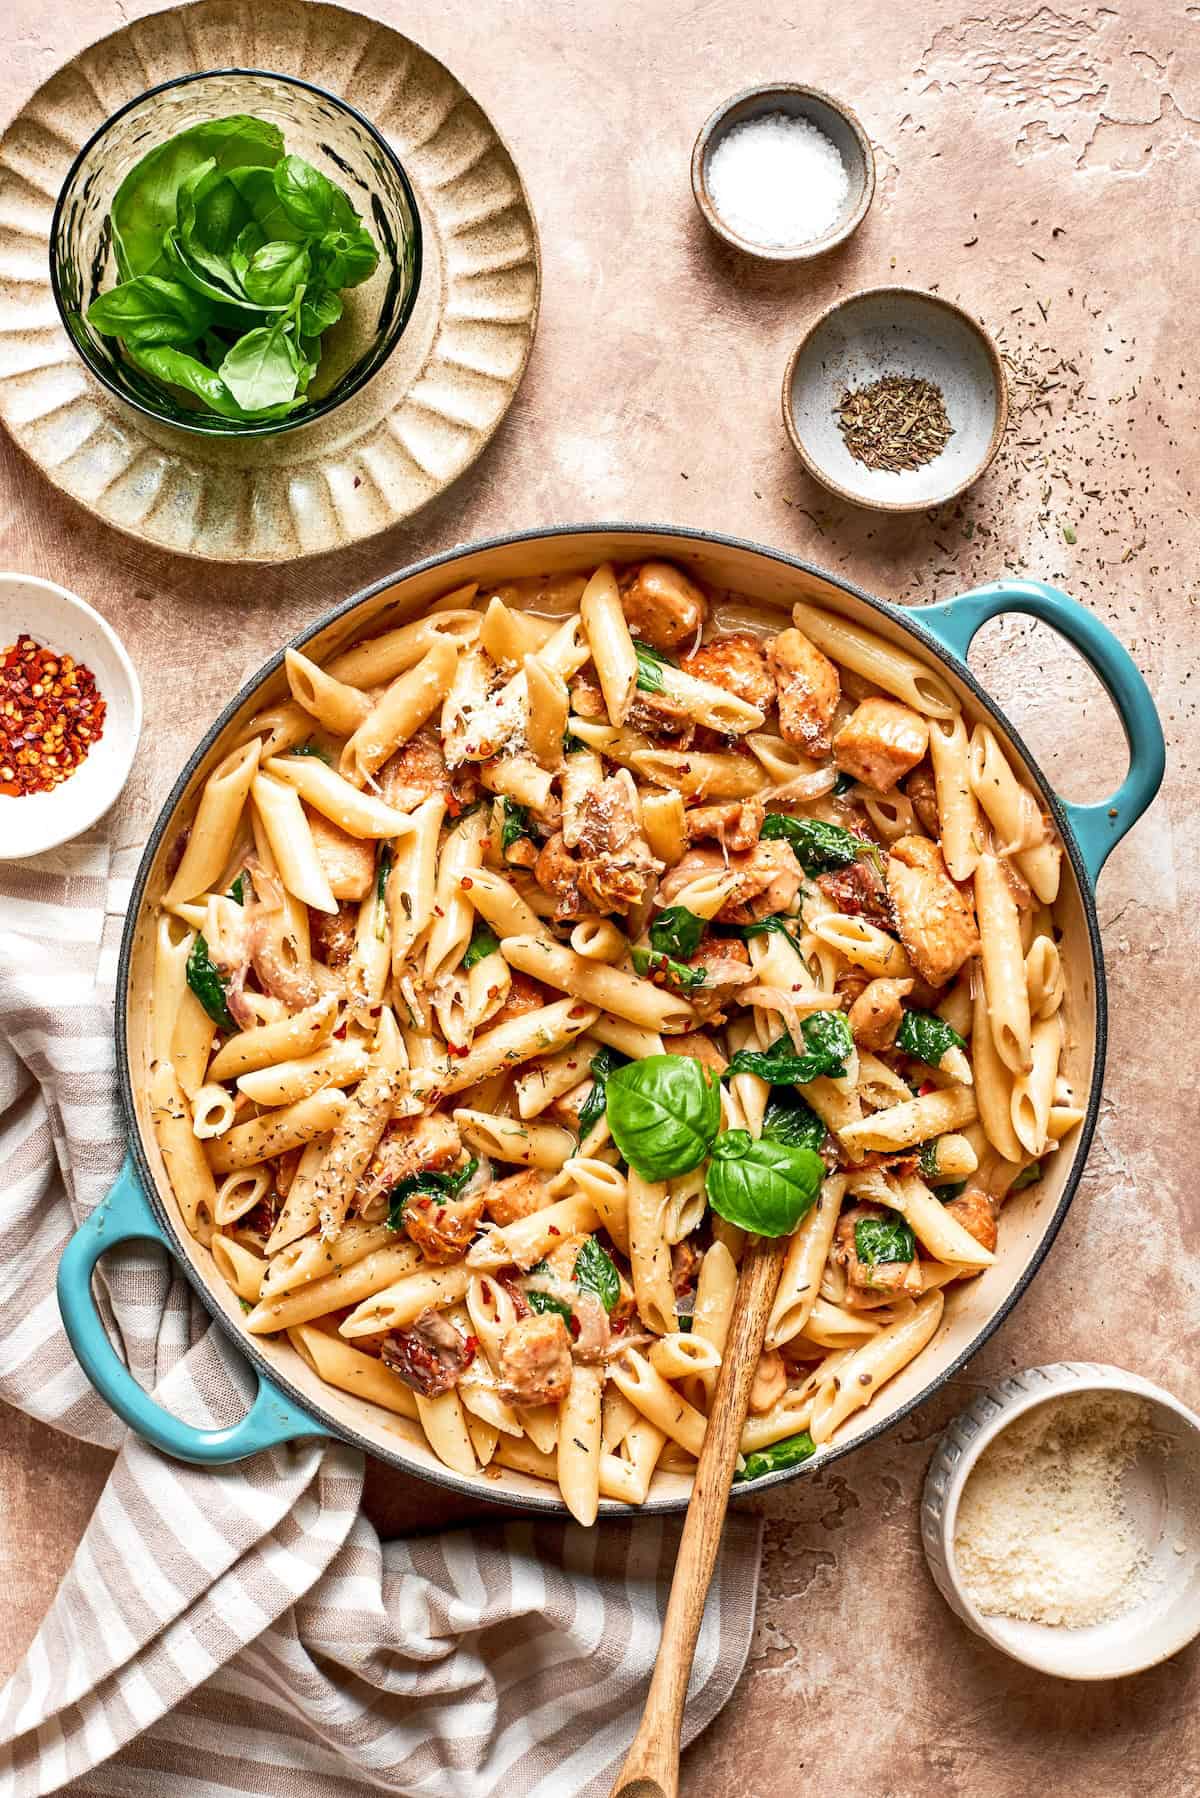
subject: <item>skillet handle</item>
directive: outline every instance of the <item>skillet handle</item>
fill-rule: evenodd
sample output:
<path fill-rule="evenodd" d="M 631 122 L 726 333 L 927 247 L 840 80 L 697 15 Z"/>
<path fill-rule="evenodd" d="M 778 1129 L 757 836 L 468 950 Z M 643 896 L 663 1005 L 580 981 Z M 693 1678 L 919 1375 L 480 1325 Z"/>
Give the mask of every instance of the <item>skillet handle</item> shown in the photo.
<path fill-rule="evenodd" d="M 247 1414 L 236 1424 L 222 1429 L 201 1429 L 171 1415 L 140 1387 L 111 1345 L 94 1302 L 91 1282 L 96 1263 L 109 1249 L 130 1240 L 152 1240 L 171 1247 L 143 1192 L 129 1157 L 111 1190 L 69 1240 L 60 1262 L 57 1285 L 60 1310 L 70 1343 L 92 1385 L 123 1421 L 150 1444 L 176 1459 L 210 1467 L 239 1460 L 286 1441 L 323 1434 L 310 1417 L 292 1404 L 271 1382 L 260 1375 L 257 1395 Z"/>
<path fill-rule="evenodd" d="M 1102 682 L 1118 713 L 1130 752 L 1128 776 L 1110 798 L 1097 804 L 1084 805 L 1061 801 L 1093 886 L 1109 854 L 1148 808 L 1161 784 L 1165 768 L 1165 742 L 1162 728 L 1149 687 L 1125 648 L 1101 620 L 1077 600 L 1041 582 L 1007 579 L 915 611 L 914 619 L 963 662 L 976 633 L 992 618 L 1015 610 L 1038 618 L 1067 639 L 1080 653 Z"/>

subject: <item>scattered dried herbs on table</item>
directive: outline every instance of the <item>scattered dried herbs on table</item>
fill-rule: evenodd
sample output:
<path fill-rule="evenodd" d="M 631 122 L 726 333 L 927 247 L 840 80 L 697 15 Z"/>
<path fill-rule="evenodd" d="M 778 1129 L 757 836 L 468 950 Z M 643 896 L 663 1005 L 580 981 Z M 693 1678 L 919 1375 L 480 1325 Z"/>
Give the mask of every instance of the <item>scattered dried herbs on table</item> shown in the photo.
<path fill-rule="evenodd" d="M 934 459 L 943 450 L 953 432 L 939 386 L 921 377 L 888 375 L 855 390 L 847 388 L 834 411 L 849 454 L 870 469 L 895 472 L 916 470 Z"/>

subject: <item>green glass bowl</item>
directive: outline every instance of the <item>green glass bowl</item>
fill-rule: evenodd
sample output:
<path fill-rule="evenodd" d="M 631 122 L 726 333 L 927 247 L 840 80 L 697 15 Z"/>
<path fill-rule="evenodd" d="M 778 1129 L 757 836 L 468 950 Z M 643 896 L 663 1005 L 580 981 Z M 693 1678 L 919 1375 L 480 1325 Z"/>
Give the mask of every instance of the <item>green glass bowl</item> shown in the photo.
<path fill-rule="evenodd" d="M 51 228 L 50 267 L 52 290 L 66 330 L 92 374 L 119 398 L 152 420 L 206 436 L 254 437 L 296 430 L 331 412 L 364 386 L 393 352 L 413 312 L 421 275 L 421 227 L 414 194 L 402 165 L 380 133 L 351 106 L 301 79 L 264 71 L 231 69 L 198 73 L 161 84 L 123 106 L 93 136 L 77 156 L 59 195 Z M 198 123 L 244 113 L 280 126 L 287 151 L 305 158 L 345 190 L 379 245 L 380 263 L 368 282 L 343 292 L 344 316 L 322 335 L 320 365 L 305 403 L 284 418 L 240 421 L 217 416 L 183 393 L 163 386 L 127 360 L 118 339 L 100 335 L 84 317 L 94 299 L 119 281 L 112 244 L 111 203 L 122 181 L 138 161 L 167 138 Z"/>

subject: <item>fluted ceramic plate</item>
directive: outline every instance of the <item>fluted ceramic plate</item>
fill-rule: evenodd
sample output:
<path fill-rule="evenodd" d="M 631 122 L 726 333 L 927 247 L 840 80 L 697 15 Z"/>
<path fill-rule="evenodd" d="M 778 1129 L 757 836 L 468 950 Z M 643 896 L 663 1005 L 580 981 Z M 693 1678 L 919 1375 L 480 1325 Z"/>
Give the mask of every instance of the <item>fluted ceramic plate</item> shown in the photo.
<path fill-rule="evenodd" d="M 511 404 L 528 359 L 537 320 L 540 274 L 536 225 L 513 157 L 484 112 L 444 66 L 404 35 L 339 7 L 298 0 L 202 0 L 136 21 L 83 52 L 35 92 L 0 140 L 0 416 L 18 444 L 53 483 L 107 523 L 170 551 L 225 561 L 274 562 L 343 548 L 403 521 L 449 486 L 480 454 Z M 49 284 L 48 245 L 54 202 L 77 152 L 115 110 L 159 82 L 187 73 L 235 67 L 267 69 L 307 79 L 342 98 L 370 119 L 399 155 L 415 191 L 423 232 L 424 271 L 413 316 L 393 355 L 363 390 L 327 417 L 293 433 L 263 440 L 200 439 L 140 417 L 87 372 L 60 323 Z"/>

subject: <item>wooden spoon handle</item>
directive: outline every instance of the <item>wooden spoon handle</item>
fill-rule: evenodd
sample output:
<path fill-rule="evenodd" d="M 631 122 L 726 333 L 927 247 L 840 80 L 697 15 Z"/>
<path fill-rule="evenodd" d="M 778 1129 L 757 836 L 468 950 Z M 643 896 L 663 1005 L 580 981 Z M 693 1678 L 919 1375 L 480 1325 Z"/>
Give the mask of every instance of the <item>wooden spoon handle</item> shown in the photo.
<path fill-rule="evenodd" d="M 613 1788 L 611 1798 L 677 1798 L 681 1724 L 699 1630 L 720 1541 L 740 1437 L 789 1238 L 750 1239 L 745 1249 L 725 1349 L 679 1548 L 660 1645 L 640 1727 Z"/>

